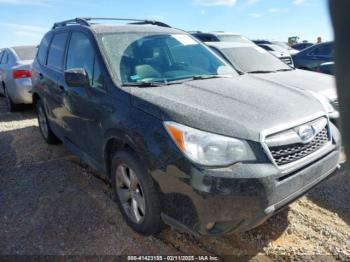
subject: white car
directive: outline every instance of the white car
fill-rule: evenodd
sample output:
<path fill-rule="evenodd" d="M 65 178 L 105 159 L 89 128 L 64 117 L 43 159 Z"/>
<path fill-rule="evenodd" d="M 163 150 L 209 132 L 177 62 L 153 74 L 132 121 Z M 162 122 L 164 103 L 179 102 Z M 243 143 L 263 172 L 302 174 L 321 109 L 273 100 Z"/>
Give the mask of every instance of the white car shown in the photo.
<path fill-rule="evenodd" d="M 296 54 L 300 51 L 298 50 L 297 50 L 288 45 L 287 43 L 279 41 L 272 41 L 273 44 L 278 46 L 288 51 L 289 54 L 292 55 Z"/>
<path fill-rule="evenodd" d="M 36 46 L 20 46 L 16 47 L 7 48 L 3 49 L 0 54 L 0 94 L 4 95 L 6 98 L 8 109 L 11 112 L 16 110 L 18 104 L 32 104 L 32 97 L 31 90 L 32 92 L 31 71 L 31 65 L 37 51 Z"/>
<path fill-rule="evenodd" d="M 281 60 L 285 63 L 293 67 L 294 67 L 294 64 L 291 56 L 289 52 L 285 49 L 275 44 L 264 43 L 260 43 L 260 41 L 252 41 L 256 44 L 267 51 L 275 56 Z"/>

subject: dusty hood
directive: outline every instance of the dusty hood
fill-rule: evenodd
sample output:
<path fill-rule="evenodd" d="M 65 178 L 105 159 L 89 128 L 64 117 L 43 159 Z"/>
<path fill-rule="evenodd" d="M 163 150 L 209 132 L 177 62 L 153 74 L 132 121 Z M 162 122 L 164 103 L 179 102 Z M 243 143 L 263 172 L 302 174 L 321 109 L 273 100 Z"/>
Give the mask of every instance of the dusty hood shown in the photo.
<path fill-rule="evenodd" d="M 127 90 L 132 96 L 131 101 L 134 106 L 162 120 L 170 120 L 196 128 L 219 134 L 251 140 L 259 142 L 260 132 L 267 129 L 303 119 L 316 113 L 324 112 L 322 105 L 311 94 L 292 88 L 282 87 L 275 83 L 252 77 L 247 75 L 237 77 L 192 81 L 181 84 L 158 87 L 143 88 L 131 87 Z"/>
<path fill-rule="evenodd" d="M 337 100 L 337 93 L 336 89 L 335 78 L 332 76 L 320 73 L 297 69 L 292 71 L 281 72 L 266 74 L 254 74 L 256 77 L 267 80 L 272 82 L 294 87 L 299 89 L 308 90 L 320 93 L 324 95 L 331 101 Z"/>

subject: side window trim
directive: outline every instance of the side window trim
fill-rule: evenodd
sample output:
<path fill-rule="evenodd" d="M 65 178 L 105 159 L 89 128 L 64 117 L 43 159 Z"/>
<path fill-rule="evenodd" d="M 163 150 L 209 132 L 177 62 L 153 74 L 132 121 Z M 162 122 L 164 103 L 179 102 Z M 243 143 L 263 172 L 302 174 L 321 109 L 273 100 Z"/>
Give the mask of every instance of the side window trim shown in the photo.
<path fill-rule="evenodd" d="M 63 67 L 63 71 L 67 70 L 67 59 L 70 46 L 72 36 L 74 32 L 80 32 L 76 30 L 70 30 L 67 38 L 65 50 L 64 55 Z"/>
<path fill-rule="evenodd" d="M 105 74 L 103 72 L 101 64 L 100 59 L 98 59 L 97 55 L 96 50 L 95 50 L 93 66 L 92 87 L 91 85 L 91 87 L 95 89 L 104 93 L 108 93 L 107 92 L 105 85 Z M 102 87 L 97 87 L 94 82 L 95 82 L 95 73 L 96 65 L 100 67 L 100 71 L 103 78 L 103 82 Z"/>

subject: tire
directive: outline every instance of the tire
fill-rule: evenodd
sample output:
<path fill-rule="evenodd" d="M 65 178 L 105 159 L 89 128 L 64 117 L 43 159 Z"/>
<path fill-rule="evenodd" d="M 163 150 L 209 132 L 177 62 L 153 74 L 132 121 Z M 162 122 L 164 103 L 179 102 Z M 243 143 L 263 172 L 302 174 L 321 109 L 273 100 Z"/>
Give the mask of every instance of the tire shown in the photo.
<path fill-rule="evenodd" d="M 18 109 L 18 105 L 14 103 L 13 102 L 9 94 L 8 93 L 6 88 L 4 88 L 4 92 L 6 100 L 7 106 L 8 111 L 11 112 L 16 112 Z"/>
<path fill-rule="evenodd" d="M 39 125 L 40 132 L 42 136 L 48 145 L 49 144 L 54 145 L 59 143 L 60 141 L 57 137 L 52 131 L 50 127 L 49 121 L 47 117 L 43 106 L 40 100 L 36 102 L 35 107 L 37 115 L 37 117 Z"/>
<path fill-rule="evenodd" d="M 0 92 L 0 97 L 5 97 L 5 88 L 4 88 L 2 83 L 0 83 L 0 88 L 2 92 Z"/>
<path fill-rule="evenodd" d="M 138 158 L 134 152 L 130 150 L 123 150 L 115 154 L 112 159 L 111 168 L 112 176 L 111 174 L 113 191 L 122 214 L 128 225 L 136 232 L 146 236 L 158 233 L 161 229 L 160 203 L 159 194 L 154 181 Z M 123 168 L 130 184 L 129 188 L 127 187 L 125 179 L 121 179 L 122 170 Z"/>

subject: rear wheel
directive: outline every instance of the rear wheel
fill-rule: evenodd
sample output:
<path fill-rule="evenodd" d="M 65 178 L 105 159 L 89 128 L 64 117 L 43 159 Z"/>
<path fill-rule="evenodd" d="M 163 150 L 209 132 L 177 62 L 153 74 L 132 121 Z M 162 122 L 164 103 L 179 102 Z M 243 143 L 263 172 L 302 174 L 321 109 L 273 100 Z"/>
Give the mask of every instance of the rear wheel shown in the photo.
<path fill-rule="evenodd" d="M 8 111 L 10 112 L 14 112 L 18 110 L 18 105 L 17 105 L 14 103 L 13 102 L 9 94 L 8 93 L 6 88 L 4 88 L 4 92 L 6 100 L 7 106 Z"/>
<path fill-rule="evenodd" d="M 155 186 L 155 183 L 142 164 L 131 150 L 125 150 L 115 154 L 112 160 L 112 179 L 113 189 L 122 214 L 128 225 L 135 231 L 144 235 L 151 235 L 159 232 L 161 228 L 160 207 L 159 195 Z"/>
<path fill-rule="evenodd" d="M 38 120 L 39 126 L 40 131 L 45 141 L 49 144 L 55 144 L 59 143 L 59 139 L 57 137 L 52 131 L 50 127 L 48 119 L 45 112 L 42 104 L 40 100 L 36 102 L 36 107 L 35 105 Z"/>

